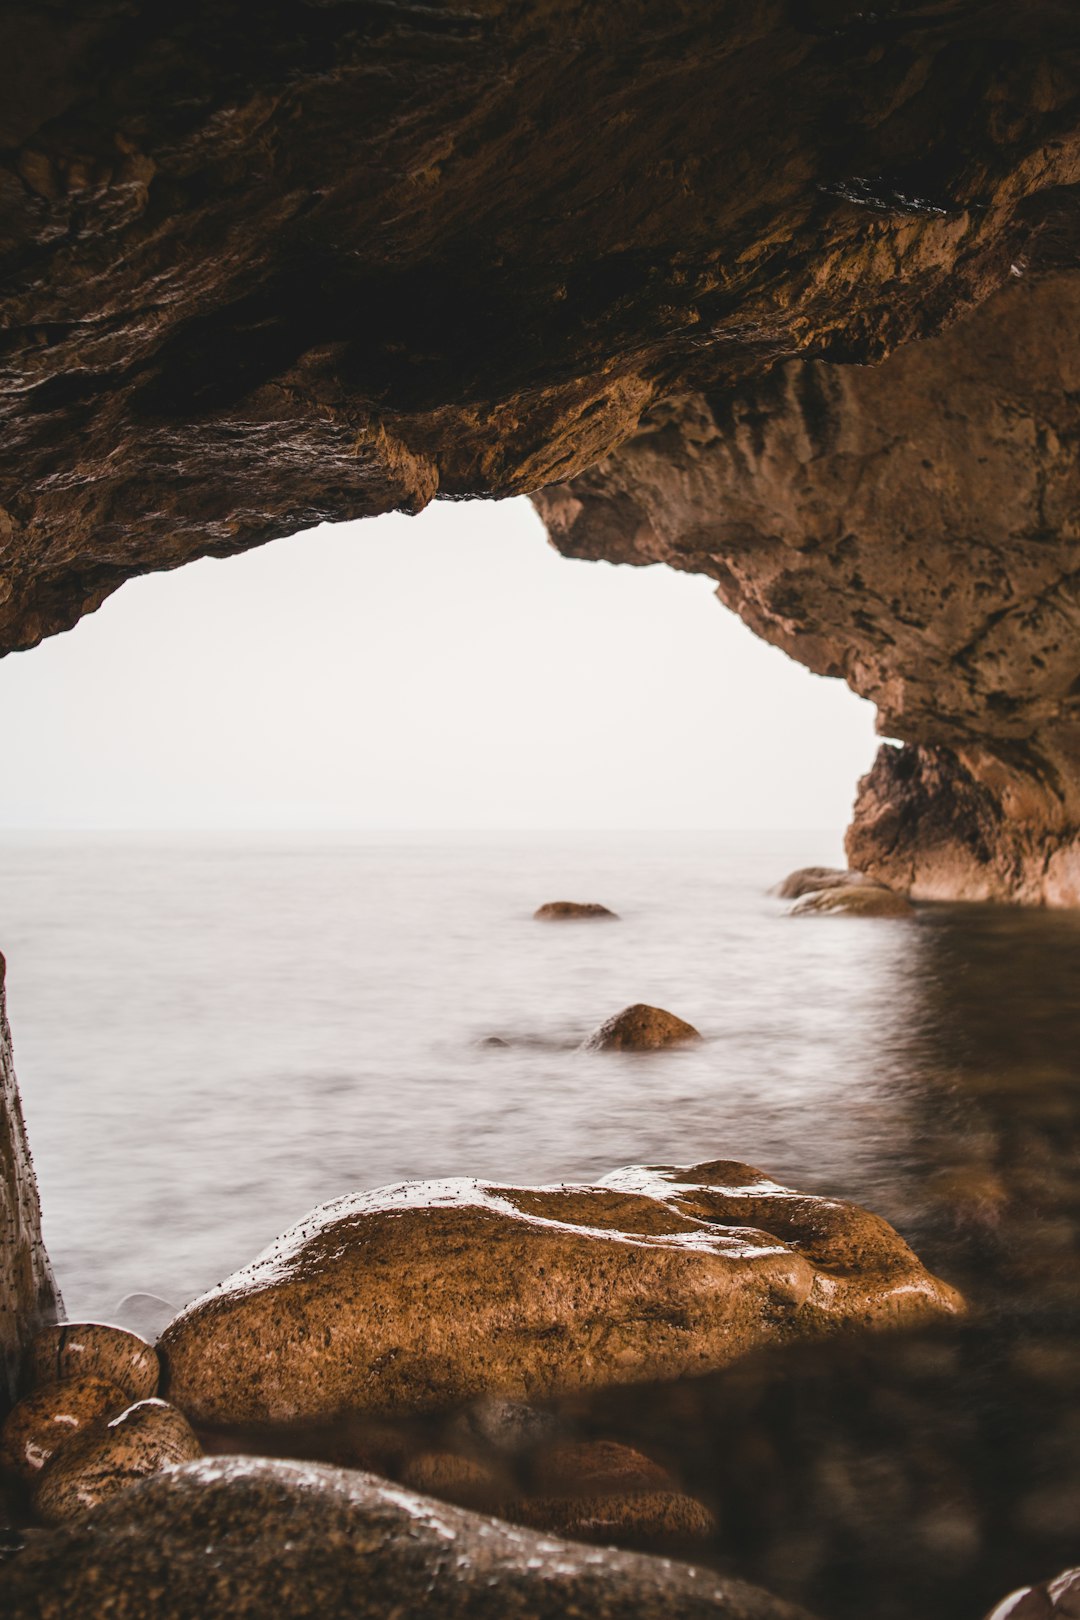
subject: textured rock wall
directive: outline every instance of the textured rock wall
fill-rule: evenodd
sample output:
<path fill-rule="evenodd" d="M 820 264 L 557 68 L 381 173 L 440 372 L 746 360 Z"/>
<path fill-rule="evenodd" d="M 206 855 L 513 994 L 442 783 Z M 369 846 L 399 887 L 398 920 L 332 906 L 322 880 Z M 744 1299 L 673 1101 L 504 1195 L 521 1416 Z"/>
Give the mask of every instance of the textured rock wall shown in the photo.
<path fill-rule="evenodd" d="M 34 1328 L 55 1317 L 61 1305 L 41 1236 L 39 1203 L 12 1059 L 10 1031 L 7 1023 L 4 992 L 5 962 L 0 955 L 0 1244 L 0 1415 L 5 1411 L 15 1392 L 15 1384 L 23 1348 Z"/>
<path fill-rule="evenodd" d="M 1009 286 L 944 335 L 901 349 L 875 368 L 792 361 L 751 384 L 684 397 L 654 410 L 631 441 L 572 482 L 534 497 L 556 545 L 567 554 L 644 564 L 659 561 L 716 578 L 719 597 L 761 635 L 820 674 L 840 677 L 878 706 L 880 730 L 913 746 L 884 748 L 861 788 L 848 844 L 852 864 L 925 897 L 1004 898 L 1080 905 L 1080 275 L 1063 269 L 1036 278 L 1019 263 Z"/>
<path fill-rule="evenodd" d="M 270 0 L 255 11 L 238 0 L 194 0 L 180 9 L 131 0 L 38 4 L 16 0 L 0 13 L 0 327 L 0 652 L 69 627 L 131 575 L 242 549 L 321 521 L 422 506 L 434 496 L 519 492 L 574 475 L 633 432 L 644 409 L 678 389 L 729 386 L 792 354 L 865 361 L 952 319 L 1008 280 L 1010 264 L 1068 235 L 1080 176 L 1080 26 L 1072 0 L 896 0 L 872 10 L 846 0 L 451 0 L 437 7 L 394 0 Z"/>

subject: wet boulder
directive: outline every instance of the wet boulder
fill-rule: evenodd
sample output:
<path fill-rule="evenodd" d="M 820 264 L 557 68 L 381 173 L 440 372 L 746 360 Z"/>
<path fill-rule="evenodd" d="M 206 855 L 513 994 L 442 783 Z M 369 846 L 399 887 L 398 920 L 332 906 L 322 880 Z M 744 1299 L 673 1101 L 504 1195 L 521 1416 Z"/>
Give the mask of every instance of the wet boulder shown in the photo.
<path fill-rule="evenodd" d="M 910 917 L 914 915 L 914 908 L 906 896 L 884 886 L 873 883 L 841 885 L 805 894 L 792 909 L 790 916 L 825 915 L 850 915 L 864 917 Z"/>
<path fill-rule="evenodd" d="M 1076 1620 L 1080 1615 L 1080 1568 L 1074 1568 L 1036 1586 L 1023 1588 L 1012 1593 L 993 1609 L 985 1620 Z"/>
<path fill-rule="evenodd" d="M 781 899 L 797 900 L 808 894 L 840 887 L 851 887 L 875 882 L 858 871 L 819 866 L 812 866 L 795 870 L 769 892 Z"/>
<path fill-rule="evenodd" d="M 693 1026 L 666 1010 L 645 1004 L 633 1004 L 606 1021 L 582 1043 L 582 1051 L 652 1051 L 699 1041 L 702 1037 Z"/>
<path fill-rule="evenodd" d="M 534 920 L 549 921 L 601 920 L 618 920 L 617 914 L 601 904 L 564 901 L 555 901 L 540 906 L 534 914 Z"/>
<path fill-rule="evenodd" d="M 792 1192 L 747 1166 L 721 1161 L 688 1169 L 631 1167 L 590 1186 L 509 1187 L 465 1179 L 403 1185 L 344 1198 L 317 1209 L 244 1268 L 186 1308 L 161 1336 L 170 1396 L 196 1422 L 228 1424 L 320 1420 L 351 1412 L 390 1415 L 445 1408 L 489 1393 L 525 1401 L 590 1387 L 688 1375 L 726 1365 L 757 1345 L 851 1327 L 884 1326 L 959 1310 L 959 1295 L 929 1274 L 888 1223 L 850 1203 Z"/>
<path fill-rule="evenodd" d="M 768 1593 L 710 1572 L 633 1553 L 589 1551 L 425 1498 L 367 1475 L 311 1464 L 230 1458 L 191 1462 L 150 1479 L 29 1546 L 0 1570 L 0 1611 L 10 1620 L 82 1620 L 99 1612 L 106 1593 L 110 1620 L 262 1620 L 388 1620 L 405 1612 L 413 1620 L 588 1620 L 778 1620 L 807 1620 L 804 1611 Z"/>
<path fill-rule="evenodd" d="M 43 1471 L 35 1485 L 32 1504 L 39 1518 L 53 1524 L 64 1522 L 130 1488 L 133 1484 L 163 1469 L 201 1456 L 201 1446 L 185 1417 L 176 1408 L 159 1399 L 146 1399 L 134 1404 L 110 1420 L 100 1420 L 69 1441 Z"/>
<path fill-rule="evenodd" d="M 532 1492 L 526 1497 L 499 1505 L 499 1515 L 511 1521 L 579 1539 L 606 1543 L 626 1537 L 654 1547 L 677 1549 L 714 1538 L 717 1522 L 708 1508 L 683 1491 L 667 1470 L 637 1450 L 610 1440 L 565 1441 L 545 1450 L 534 1459 Z"/>
<path fill-rule="evenodd" d="M 0 1436 L 0 1460 L 26 1480 L 30 1480 L 85 1428 L 104 1416 L 118 1413 L 129 1402 L 125 1391 L 103 1378 L 89 1374 L 82 1377 L 55 1381 L 41 1385 L 19 1400 L 6 1417 Z"/>
<path fill-rule="evenodd" d="M 120 1388 L 132 1402 L 156 1396 L 160 1375 L 160 1365 L 154 1346 L 138 1334 L 127 1329 L 96 1322 L 68 1323 L 49 1326 L 37 1334 L 28 1349 L 25 1367 L 26 1383 L 30 1386 L 86 1375 L 95 1375 Z"/>

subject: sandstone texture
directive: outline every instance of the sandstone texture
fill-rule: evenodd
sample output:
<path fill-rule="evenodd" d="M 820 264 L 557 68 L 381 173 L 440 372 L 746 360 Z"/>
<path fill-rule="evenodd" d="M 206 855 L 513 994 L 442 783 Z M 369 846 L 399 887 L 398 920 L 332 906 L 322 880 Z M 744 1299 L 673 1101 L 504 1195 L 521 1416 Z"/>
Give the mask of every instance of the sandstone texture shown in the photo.
<path fill-rule="evenodd" d="M 529 1399 L 569 1390 L 690 1374 L 727 1364 L 758 1344 L 856 1327 L 888 1326 L 961 1309 L 957 1293 L 930 1275 L 885 1221 L 847 1202 L 792 1193 L 751 1168 L 723 1161 L 686 1170 L 634 1168 L 617 1172 L 595 1186 L 508 1187 L 463 1180 L 402 1185 L 322 1205 L 254 1261 L 184 1310 L 161 1337 L 168 1395 L 197 1423 L 249 1423 L 325 1418 L 348 1412 L 404 1413 L 444 1407 L 486 1393 Z"/>
<path fill-rule="evenodd" d="M 19 1370 L 25 1348 L 39 1327 L 63 1312 L 61 1302 L 41 1236 L 40 1207 L 13 1064 L 11 1041 L 5 1006 L 5 961 L 0 955 L 0 1415 L 5 1412 L 16 1394 Z"/>
<path fill-rule="evenodd" d="M 582 1050 L 597 1051 L 650 1051 L 696 1042 L 701 1039 L 699 1032 L 690 1024 L 668 1011 L 645 1004 L 633 1004 L 606 1021 L 582 1043 Z"/>
<path fill-rule="evenodd" d="M 148 1481 L 37 1542 L 0 1569 L 0 1609 L 9 1620 L 80 1620 L 101 1612 L 105 1593 L 110 1620 L 266 1620 L 389 1620 L 404 1613 L 421 1620 L 660 1620 L 808 1620 L 804 1611 L 745 1584 L 663 1559 L 581 1548 L 429 1500 L 362 1474 L 315 1465 L 232 1458 L 190 1463 Z"/>
<path fill-rule="evenodd" d="M 534 914 L 535 920 L 550 921 L 562 921 L 596 919 L 607 919 L 616 920 L 616 914 L 602 904 L 564 901 L 557 901 L 544 904 Z"/>
<path fill-rule="evenodd" d="M 863 917 L 909 917 L 914 915 L 914 909 L 906 897 L 882 885 L 868 883 L 855 885 L 839 885 L 806 894 L 792 907 L 791 916 L 836 915 L 847 915 Z"/>
<path fill-rule="evenodd" d="M 749 383 L 687 394 L 651 409 L 635 436 L 576 480 L 534 496 L 556 545 L 568 555 L 640 564 L 662 562 L 716 579 L 718 597 L 760 635 L 820 674 L 839 677 L 877 705 L 879 730 L 907 746 L 885 745 L 860 790 L 846 849 L 852 866 L 918 898 L 1002 899 L 1068 905 L 1080 903 L 1080 603 L 1076 554 L 1080 500 L 1080 284 L 1073 249 L 1048 233 L 1046 254 L 1063 253 L 1070 269 L 1015 260 L 1011 283 L 956 327 L 867 368 L 796 359 Z"/>
<path fill-rule="evenodd" d="M 32 1502 L 38 1517 L 47 1523 L 60 1524 L 118 1495 L 146 1477 L 201 1455 L 201 1446 L 183 1414 L 162 1400 L 147 1399 L 130 1406 L 113 1418 L 93 1424 L 68 1441 L 36 1480 Z"/>
<path fill-rule="evenodd" d="M 133 1402 L 157 1395 L 160 1367 L 156 1351 L 150 1343 L 132 1331 L 97 1322 L 64 1323 L 44 1328 L 32 1341 L 26 1356 L 24 1378 L 29 1387 L 92 1374 L 117 1386 Z"/>

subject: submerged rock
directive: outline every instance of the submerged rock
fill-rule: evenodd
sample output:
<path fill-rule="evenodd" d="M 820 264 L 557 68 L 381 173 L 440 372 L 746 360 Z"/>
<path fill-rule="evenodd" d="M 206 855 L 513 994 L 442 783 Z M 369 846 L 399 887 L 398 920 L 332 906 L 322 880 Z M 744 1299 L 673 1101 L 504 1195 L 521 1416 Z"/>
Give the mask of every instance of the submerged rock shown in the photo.
<path fill-rule="evenodd" d="M 596 1186 L 507 1187 L 466 1180 L 404 1184 L 322 1205 L 250 1264 L 188 1307 L 161 1336 L 170 1395 L 196 1422 L 251 1423 L 325 1418 L 356 1411 L 388 1414 L 435 1409 L 488 1393 L 528 1399 L 608 1384 L 684 1375 L 724 1366 L 756 1345 L 853 1326 L 885 1325 L 961 1309 L 959 1295 L 929 1274 L 888 1223 L 848 1202 L 792 1193 L 750 1167 L 723 1161 L 683 1170 L 637 1167 L 614 1173 Z"/>
<path fill-rule="evenodd" d="M 163 1468 L 200 1457 L 202 1447 L 181 1411 L 159 1399 L 147 1399 L 134 1404 L 111 1420 L 93 1424 L 69 1442 L 39 1476 L 32 1503 L 40 1519 L 55 1524 L 68 1520 L 129 1489 L 132 1485 Z"/>
<path fill-rule="evenodd" d="M 415 1620 L 658 1620 L 807 1620 L 803 1610 L 759 1590 L 708 1571 L 632 1553 L 607 1551 L 602 1555 L 421 1497 L 362 1474 L 315 1465 L 232 1458 L 190 1463 L 148 1481 L 31 1546 L 0 1570 L 0 1607 L 7 1620 L 80 1620 L 101 1613 L 105 1593 L 111 1620 L 266 1620 L 387 1620 L 405 1613 Z"/>
<path fill-rule="evenodd" d="M 26 1360 L 26 1378 L 30 1386 L 91 1374 L 105 1379 L 122 1390 L 130 1402 L 145 1399 L 156 1395 L 160 1376 L 160 1366 L 155 1347 L 138 1334 L 127 1329 L 97 1322 L 75 1323 L 68 1322 L 45 1328 L 31 1341 Z"/>
<path fill-rule="evenodd" d="M 790 916 L 829 914 L 846 914 L 867 917 L 909 917 L 914 915 L 914 909 L 907 897 L 881 885 L 869 884 L 843 885 L 805 894 L 792 909 Z"/>
<path fill-rule="evenodd" d="M 551 921 L 598 919 L 618 920 L 617 914 L 601 904 L 564 901 L 545 903 L 534 914 L 534 920 Z"/>
<path fill-rule="evenodd" d="M 144 1337 L 151 1342 L 156 1340 L 162 1330 L 176 1313 L 177 1306 L 158 1295 L 143 1290 L 124 1295 L 111 1314 L 117 1324 Z"/>
<path fill-rule="evenodd" d="M 86 1427 L 102 1417 L 122 1410 L 129 1398 L 123 1389 L 96 1374 L 41 1385 L 22 1398 L 10 1411 L 0 1432 L 0 1459 L 26 1479 L 31 1479 Z"/>
<path fill-rule="evenodd" d="M 872 884 L 876 881 L 855 870 L 813 866 L 794 870 L 770 892 L 782 899 L 799 899 L 805 895 L 832 889 Z"/>
<path fill-rule="evenodd" d="M 582 1043 L 582 1050 L 646 1051 L 655 1050 L 701 1040 L 700 1034 L 692 1025 L 665 1010 L 645 1004 L 633 1004 L 605 1022 Z"/>

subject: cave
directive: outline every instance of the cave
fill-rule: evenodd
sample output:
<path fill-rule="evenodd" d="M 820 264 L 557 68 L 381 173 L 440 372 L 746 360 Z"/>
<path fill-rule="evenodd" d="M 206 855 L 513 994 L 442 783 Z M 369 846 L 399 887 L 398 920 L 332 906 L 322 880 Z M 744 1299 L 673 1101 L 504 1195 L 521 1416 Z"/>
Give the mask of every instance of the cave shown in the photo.
<path fill-rule="evenodd" d="M 4 359 L 0 417 L 0 655 L 20 654 L 73 627 L 134 576 L 234 554 L 323 523 L 425 508 L 431 501 L 527 494 L 564 555 L 703 573 L 751 630 L 818 674 L 840 679 L 876 706 L 883 747 L 856 792 L 846 849 L 852 871 L 920 901 L 1072 910 L 1080 906 L 1080 473 L 1080 20 L 1069 0 L 889 0 L 872 11 L 844 0 L 603 4 L 598 0 L 445 0 L 275 0 L 261 8 L 197 0 L 178 16 L 135 0 L 45 4 L 14 0 L 0 19 L 5 79 L 0 195 Z M 28 1340 L 61 1310 L 45 1249 L 6 1023 L 0 1014 L 1 1311 L 6 1401 Z"/>

